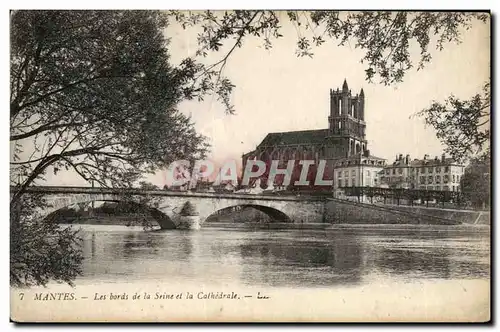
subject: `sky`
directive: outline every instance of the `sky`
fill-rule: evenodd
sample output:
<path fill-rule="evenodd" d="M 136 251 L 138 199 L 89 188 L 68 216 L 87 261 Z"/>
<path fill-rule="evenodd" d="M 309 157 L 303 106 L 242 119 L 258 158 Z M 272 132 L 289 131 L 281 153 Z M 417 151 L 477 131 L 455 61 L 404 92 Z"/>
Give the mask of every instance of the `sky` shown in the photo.
<path fill-rule="evenodd" d="M 392 160 L 398 152 L 421 158 L 425 154 L 433 155 L 441 154 L 443 149 L 432 128 L 426 128 L 422 119 L 409 117 L 434 101 L 443 101 L 451 94 L 465 99 L 481 91 L 483 85 L 489 78 L 489 24 L 475 24 L 470 30 L 464 32 L 461 45 L 448 44 L 443 51 L 435 51 L 431 61 L 424 70 L 413 69 L 407 72 L 403 82 L 390 86 L 366 82 L 364 71 L 367 67 L 359 62 L 364 53 L 349 46 L 338 46 L 333 42 L 314 49 L 314 58 L 298 58 L 295 54 L 296 31 L 292 27 L 285 25 L 282 33 L 285 37 L 275 43 L 269 52 L 260 46 L 260 40 L 250 39 L 231 55 L 224 73 L 236 86 L 232 100 L 236 110 L 236 115 L 225 114 L 223 106 L 212 97 L 203 102 L 186 102 L 180 105 L 180 110 L 191 115 L 197 129 L 209 138 L 212 145 L 211 159 L 220 160 L 231 158 L 240 158 L 242 154 L 254 149 L 269 132 L 328 128 L 327 118 L 329 114 L 329 89 L 340 89 L 345 78 L 354 95 L 363 87 L 365 95 L 365 119 L 367 123 L 366 133 L 371 154 Z M 172 42 L 171 49 L 173 61 L 193 55 L 196 49 L 196 35 L 184 32 L 176 27 L 173 32 L 166 30 Z M 412 55 L 418 60 L 418 47 Z"/>
<path fill-rule="evenodd" d="M 389 86 L 366 82 L 365 74 L 366 65 L 359 63 L 364 53 L 352 45 L 338 46 L 336 41 L 328 41 L 320 47 L 314 48 L 314 58 L 298 58 L 295 53 L 297 36 L 296 30 L 292 25 L 284 23 L 281 33 L 285 37 L 274 41 L 272 50 L 265 50 L 260 39 L 252 38 L 244 40 L 243 46 L 232 53 L 223 72 L 236 85 L 232 99 L 237 114 L 232 115 L 226 114 L 223 106 L 214 97 L 207 97 L 204 102 L 189 101 L 179 104 L 180 111 L 191 116 L 197 130 L 207 136 L 212 147 L 208 157 L 217 164 L 234 159 L 241 164 L 241 155 L 254 149 L 269 132 L 276 132 L 328 128 L 329 90 L 340 88 L 345 78 L 354 95 L 363 87 L 365 95 L 365 120 L 367 124 L 366 134 L 371 154 L 392 162 L 397 154 L 410 154 L 411 158 L 421 158 L 426 154 L 433 156 L 442 155 L 443 149 L 432 128 L 426 128 L 422 118 L 409 118 L 415 113 L 431 104 L 433 100 L 444 101 L 451 93 L 460 98 L 468 98 L 480 91 L 485 81 L 489 80 L 490 66 L 490 25 L 477 22 L 467 31 L 463 31 L 461 44 L 447 43 L 443 51 L 432 50 L 432 59 L 423 70 L 412 69 L 407 72 L 403 82 Z M 178 24 L 171 24 L 164 32 L 170 40 L 169 50 L 174 64 L 186 57 L 193 56 L 197 47 L 196 30 L 183 30 Z M 73 174 L 58 173 L 57 177 L 48 174 L 47 185 L 85 185 Z M 147 180 L 161 187 L 165 184 L 166 172 L 160 171 L 155 175 L 146 176 Z M 218 61 L 225 53 L 212 53 L 205 61 L 209 63 Z M 419 61 L 419 47 L 412 47 L 413 62 Z"/>
<path fill-rule="evenodd" d="M 295 53 L 297 33 L 294 26 L 284 23 L 281 34 L 285 37 L 273 42 L 272 50 L 265 50 L 262 46 L 262 41 L 255 38 L 248 39 L 231 54 L 224 73 L 236 86 L 232 99 L 236 110 L 236 115 L 225 114 L 223 106 L 214 98 L 208 98 L 203 102 L 186 102 L 180 105 L 181 111 L 192 116 L 196 129 L 208 137 L 212 147 L 209 158 L 219 164 L 231 158 L 241 162 L 241 155 L 254 149 L 269 132 L 276 132 L 328 128 L 327 118 L 329 114 L 329 90 L 340 88 L 345 78 L 354 95 L 363 87 L 365 95 L 365 120 L 367 124 L 366 134 L 371 154 L 393 161 L 397 154 L 410 154 L 411 158 L 421 158 L 426 154 L 439 157 L 444 151 L 432 128 L 426 127 L 422 118 L 409 118 L 415 113 L 429 106 L 433 100 L 442 101 L 452 94 L 460 98 L 468 98 L 481 91 L 484 82 L 489 80 L 490 66 L 490 24 L 475 23 L 469 31 L 464 30 L 461 44 L 448 43 L 442 51 L 432 50 L 432 61 L 422 70 L 412 69 L 405 74 L 404 82 L 389 86 L 366 82 L 365 74 L 366 65 L 359 63 L 364 53 L 352 45 L 340 46 L 334 40 L 314 49 L 314 58 L 297 57 Z M 172 62 L 193 55 L 196 50 L 196 31 L 183 29 L 175 24 L 165 30 L 171 41 Z M 218 61 L 225 53 L 221 52 L 210 55 L 207 63 Z M 419 47 L 412 47 L 412 56 L 416 63 L 419 58 Z M 161 181 L 161 176 L 153 178 L 155 182 Z"/>

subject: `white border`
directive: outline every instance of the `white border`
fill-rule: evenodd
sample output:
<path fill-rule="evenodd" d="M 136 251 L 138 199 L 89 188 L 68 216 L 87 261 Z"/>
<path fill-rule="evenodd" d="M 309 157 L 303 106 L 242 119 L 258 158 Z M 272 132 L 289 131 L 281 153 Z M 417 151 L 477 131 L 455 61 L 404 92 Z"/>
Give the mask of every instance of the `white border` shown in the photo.
<path fill-rule="evenodd" d="M 236 6 L 242 9 L 255 9 L 259 8 L 274 9 L 332 9 L 332 4 L 316 0 L 302 1 L 293 0 L 280 2 L 272 2 L 268 0 L 224 1 L 220 0 L 207 2 L 196 0 L 186 0 L 177 2 L 161 1 L 144 1 L 130 0 L 116 1 L 88 0 L 84 2 L 56 1 L 6 1 L 2 2 L 3 9 L 0 16 L 2 20 L 0 34 L 2 48 L 0 66 L 2 81 L 2 91 L 4 109 L 0 113 L 2 118 L 0 122 L 0 135 L 5 137 L 0 139 L 2 149 L 0 166 L 2 203 L 1 211 L 4 211 L 4 217 L 1 226 L 3 228 L 0 254 L 2 261 L 1 285 L 5 291 L 1 299 L 2 315 L 0 319 L 3 324 L 1 331 L 12 330 L 16 327 L 9 322 L 9 271 L 9 221 L 8 208 L 9 194 L 8 189 L 9 183 L 8 154 L 9 146 L 6 142 L 9 131 L 8 109 L 9 91 L 8 77 L 9 73 L 9 9 L 154 9 L 207 9 L 231 9 Z M 335 3 L 335 9 L 443 9 L 450 10 L 463 9 L 490 9 L 494 15 L 499 13 L 499 1 L 476 0 L 472 1 L 439 1 L 433 0 L 406 2 L 400 0 L 372 1 L 350 0 Z M 79 326 L 78 330 L 104 331 L 105 326 Z M 498 24 L 494 24 L 494 45 L 498 45 Z M 440 327 L 420 326 L 415 328 L 429 331 L 436 330 Z M 43 325 L 36 327 L 42 330 L 52 331 L 55 327 Z M 143 330 L 144 326 L 129 326 L 128 330 Z M 472 330 L 481 326 L 464 326 L 460 330 Z M 203 326 L 204 329 L 217 330 L 221 327 Z M 260 330 L 265 330 L 273 327 L 251 326 Z M 64 326 L 57 329 L 74 329 L 78 326 Z M 500 198 L 495 194 L 494 206 L 498 205 Z M 496 311 L 493 316 L 498 319 L 498 303 L 495 304 Z M 494 97 L 498 96 L 497 91 L 497 84 L 494 84 Z M 498 238 L 498 227 L 494 227 L 496 238 Z M 178 328 L 175 326 L 160 326 L 160 328 Z M 495 157 L 495 166 L 499 162 L 497 153 Z M 495 128 L 499 120 L 497 115 L 494 122 Z M 492 246 L 496 253 L 492 256 L 497 258 L 496 246 Z M 498 133 L 493 145 L 497 146 Z M 493 184 L 497 190 L 498 181 Z M 234 329 L 238 327 L 226 327 L 226 329 Z M 499 64 L 495 63 L 495 67 L 497 70 Z M 370 328 L 377 328 L 376 324 Z M 385 325 L 378 328 L 385 329 Z M 491 268 L 496 268 L 494 263 Z"/>

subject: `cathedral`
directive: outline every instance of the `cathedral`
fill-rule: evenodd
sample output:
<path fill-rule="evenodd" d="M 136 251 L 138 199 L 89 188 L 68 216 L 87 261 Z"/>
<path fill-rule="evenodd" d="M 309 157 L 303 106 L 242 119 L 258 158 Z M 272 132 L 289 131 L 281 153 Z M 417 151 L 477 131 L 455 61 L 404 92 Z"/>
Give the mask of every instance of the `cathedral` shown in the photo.
<path fill-rule="evenodd" d="M 328 118 L 328 128 L 324 129 L 270 133 L 262 141 L 254 150 L 241 156 L 244 170 L 247 160 L 261 160 L 267 162 L 273 160 L 280 160 L 280 167 L 286 167 L 287 160 L 315 160 L 316 166 L 321 159 L 327 160 L 327 164 L 324 179 L 334 181 L 334 188 L 353 186 L 377 186 L 377 173 L 385 166 L 385 160 L 371 155 L 367 147 L 365 113 L 365 96 L 362 88 L 359 94 L 353 95 L 349 87 L 345 79 L 341 89 L 330 90 L 330 114 Z"/>

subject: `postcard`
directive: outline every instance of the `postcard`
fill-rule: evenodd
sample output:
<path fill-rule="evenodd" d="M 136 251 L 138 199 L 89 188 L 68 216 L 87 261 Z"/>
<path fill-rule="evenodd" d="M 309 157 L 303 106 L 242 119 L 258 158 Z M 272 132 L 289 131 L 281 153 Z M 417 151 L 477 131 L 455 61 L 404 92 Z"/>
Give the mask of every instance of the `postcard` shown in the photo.
<path fill-rule="evenodd" d="M 224 11 L 104 10 L 11 10 L 10 15 L 10 316 L 13 322 L 486 322 L 491 319 L 490 116 L 491 17 L 489 12 L 443 11 L 228 10 Z"/>

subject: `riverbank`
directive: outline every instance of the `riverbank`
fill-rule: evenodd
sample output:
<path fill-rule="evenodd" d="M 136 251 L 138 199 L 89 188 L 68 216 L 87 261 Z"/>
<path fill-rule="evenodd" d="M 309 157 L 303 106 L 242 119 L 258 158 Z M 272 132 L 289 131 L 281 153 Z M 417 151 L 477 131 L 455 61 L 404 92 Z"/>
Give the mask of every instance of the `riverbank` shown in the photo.
<path fill-rule="evenodd" d="M 341 224 L 319 223 L 306 223 L 302 224 L 282 223 L 240 223 L 213 222 L 209 223 L 204 223 L 202 228 L 213 229 L 229 229 L 252 230 L 318 230 L 335 231 L 358 230 L 380 230 L 382 231 L 413 230 L 444 231 L 451 231 L 455 230 L 460 231 L 471 229 L 479 233 L 489 233 L 490 229 L 489 225 L 475 225 L 471 224 L 453 225 L 421 224 L 375 224 L 371 223 L 365 224 Z"/>
<path fill-rule="evenodd" d="M 398 210 L 410 212 L 419 215 L 424 215 L 452 220 L 454 220 L 466 224 L 490 225 L 491 221 L 490 216 L 490 211 L 480 210 L 467 210 L 449 209 L 445 209 L 434 207 L 413 206 L 395 205 L 387 205 L 377 204 L 377 206 L 387 207 Z"/>
<path fill-rule="evenodd" d="M 378 204 L 372 204 L 360 202 L 330 198 L 326 206 L 326 210 L 327 220 L 333 220 L 335 224 L 401 224 L 427 224 L 446 225 L 475 224 L 490 225 L 490 217 L 489 212 L 481 211 L 456 210 L 405 206 L 398 206 Z"/>

